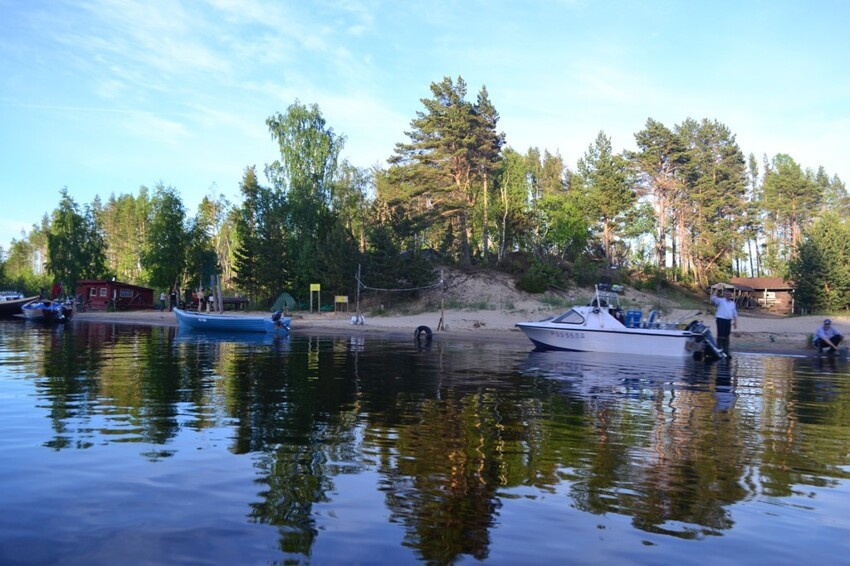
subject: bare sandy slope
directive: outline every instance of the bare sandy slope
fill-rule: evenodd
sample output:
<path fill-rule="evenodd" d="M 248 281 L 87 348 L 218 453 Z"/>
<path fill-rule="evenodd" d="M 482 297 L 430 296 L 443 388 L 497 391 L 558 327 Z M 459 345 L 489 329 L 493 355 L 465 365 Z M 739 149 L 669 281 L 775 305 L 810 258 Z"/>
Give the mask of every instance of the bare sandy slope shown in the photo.
<path fill-rule="evenodd" d="M 515 326 L 516 322 L 542 319 L 558 313 L 544 305 L 536 305 L 530 308 L 511 309 L 446 310 L 442 313 L 443 330 L 439 330 L 441 314 L 439 310 L 410 315 L 376 316 L 365 315 L 363 325 L 352 324 L 353 313 L 291 313 L 293 333 L 361 335 L 359 334 L 382 334 L 412 337 L 416 328 L 422 325 L 428 326 L 439 340 L 465 339 L 527 342 L 526 338 Z M 738 328 L 733 332 L 732 349 L 736 351 L 802 353 L 807 349 L 810 337 L 823 320 L 822 316 L 780 317 L 743 313 L 739 320 Z M 139 311 L 114 313 L 98 312 L 78 313 L 74 319 L 120 323 L 176 326 L 176 318 L 172 312 Z M 832 317 L 835 325 L 846 333 L 850 328 L 850 316 Z M 665 318 L 673 320 L 691 315 L 696 311 L 672 310 Z M 703 314 L 695 318 L 714 326 L 712 315 Z M 267 312 L 243 313 L 254 316 L 268 316 Z"/>

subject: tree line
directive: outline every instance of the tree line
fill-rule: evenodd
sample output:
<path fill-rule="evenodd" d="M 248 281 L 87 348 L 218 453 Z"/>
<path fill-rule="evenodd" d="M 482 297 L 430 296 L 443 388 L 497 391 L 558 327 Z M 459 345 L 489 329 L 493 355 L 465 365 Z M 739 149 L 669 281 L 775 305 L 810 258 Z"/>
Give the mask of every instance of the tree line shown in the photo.
<path fill-rule="evenodd" d="M 447 77 L 434 84 L 384 168 L 361 168 L 339 158 L 347 140 L 327 124 L 318 106 L 297 101 L 265 121 L 281 157 L 263 168 L 262 179 L 255 166 L 246 166 L 240 184 L 240 203 L 231 203 L 222 195 L 205 197 L 191 216 L 176 189 L 162 184 L 81 206 L 62 188 L 58 207 L 7 251 L 0 274 L 5 286 L 34 290 L 59 280 L 69 290 L 77 279 L 111 277 L 160 289 L 201 287 L 217 274 L 227 289 L 247 295 L 257 304 L 269 304 L 284 290 L 303 300 L 314 281 L 336 294 L 354 294 L 357 269 L 371 286 L 385 288 L 413 288 L 434 282 L 433 258 L 465 267 L 479 265 L 515 272 L 524 289 L 542 292 L 549 284 L 592 283 L 603 275 L 654 285 L 674 281 L 700 288 L 735 275 L 781 276 L 796 283 L 796 305 L 817 311 L 850 308 L 849 198 L 843 181 L 822 169 L 805 169 L 786 153 L 769 157 L 744 156 L 730 128 L 715 120 L 688 118 L 670 127 L 650 118 L 635 136 L 636 149 L 615 154 L 611 139 L 601 130 L 571 171 L 559 154 L 533 147 L 522 153 L 509 146 L 498 126 L 500 117 L 485 86 L 470 101 L 465 80 Z"/>

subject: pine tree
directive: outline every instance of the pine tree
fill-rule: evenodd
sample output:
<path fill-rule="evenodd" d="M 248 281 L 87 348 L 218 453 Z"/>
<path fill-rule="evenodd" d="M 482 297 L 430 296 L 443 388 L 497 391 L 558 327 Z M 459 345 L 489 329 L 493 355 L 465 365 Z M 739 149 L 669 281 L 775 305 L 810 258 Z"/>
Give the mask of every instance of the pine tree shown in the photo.
<path fill-rule="evenodd" d="M 476 114 L 476 108 L 466 100 L 467 86 L 460 76 L 456 82 L 446 76 L 441 83 L 431 83 L 432 98 L 420 100 L 425 107 L 411 122 L 411 131 L 406 132 L 411 142 L 396 144 L 395 155 L 390 158 L 391 170 L 387 178 L 396 187 L 402 191 L 405 199 L 418 198 L 424 200 L 426 209 L 433 209 L 432 218 L 444 218 L 450 224 L 443 229 L 443 243 L 452 235 L 457 234 L 457 248 L 452 250 L 462 265 L 471 265 L 469 226 L 471 209 L 474 204 L 473 182 L 476 172 L 489 171 L 495 149 L 501 139 L 486 128 L 494 128 L 498 117 L 483 90 L 480 109 L 482 114 Z M 485 147 L 479 146 L 486 139 Z"/>
<path fill-rule="evenodd" d="M 61 283 L 66 292 L 71 292 L 75 289 L 78 280 L 86 278 L 98 278 L 105 275 L 105 247 L 101 231 L 95 220 L 93 210 L 88 205 L 83 213 L 68 193 L 67 188 L 62 188 L 60 205 L 53 214 L 47 234 L 48 254 L 48 269 L 57 282 Z"/>
<path fill-rule="evenodd" d="M 635 183 L 628 166 L 626 159 L 613 153 L 611 141 L 603 132 L 599 132 L 595 142 L 589 146 L 583 158 L 579 160 L 577 168 L 578 180 L 586 194 L 586 200 L 593 223 L 601 234 L 604 255 L 610 262 L 613 239 L 622 233 L 623 221 L 636 201 Z"/>

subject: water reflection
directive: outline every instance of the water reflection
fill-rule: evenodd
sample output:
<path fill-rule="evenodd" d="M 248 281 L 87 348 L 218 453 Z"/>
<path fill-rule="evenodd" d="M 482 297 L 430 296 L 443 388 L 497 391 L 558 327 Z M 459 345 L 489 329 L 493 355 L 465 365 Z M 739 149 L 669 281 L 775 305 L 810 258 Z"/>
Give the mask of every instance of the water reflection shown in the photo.
<path fill-rule="evenodd" d="M 0 335 L 0 376 L 4 381 L 25 378 L 35 391 L 34 411 L 44 409 L 51 433 L 34 439 L 52 452 L 87 451 L 95 463 L 120 471 L 182 458 L 194 450 L 211 451 L 222 467 L 234 457 L 252 458 L 254 494 L 240 503 L 250 523 L 275 527 L 278 560 L 303 560 L 356 542 L 382 549 L 393 540 L 422 560 L 438 563 L 493 558 L 494 537 L 518 521 L 538 524 L 541 538 L 563 537 L 562 530 L 602 516 L 628 517 L 633 530 L 686 540 L 721 535 L 736 527 L 735 513 L 759 497 L 793 497 L 804 485 L 838 489 L 847 472 L 849 396 L 846 361 L 744 355 L 710 364 L 688 360 L 549 352 L 541 353 L 494 344 L 435 342 L 424 349 L 421 344 L 363 337 L 185 335 L 172 329 L 74 323 L 66 328 L 4 326 Z M 556 525 L 548 526 L 535 513 L 553 497 L 564 497 Z M 355 500 L 365 520 L 340 530 L 338 517 L 349 512 Z M 227 494 L 211 493 L 196 503 L 199 513 L 211 513 Z M 177 470 L 170 481 L 188 485 L 196 481 L 197 469 Z M 361 490 L 379 495 L 366 503 L 348 487 L 356 477 Z M 126 453 L 116 447 L 138 445 L 136 461 L 125 461 Z M 538 554 L 531 550 L 528 559 L 553 559 L 561 553 Z M 530 502 L 529 512 L 516 516 L 519 501 Z M 119 505 L 104 489 L 103 505 Z M 50 457 L 39 453 L 37 464 L 51 465 Z M 43 435 L 37 428 L 20 434 Z M 97 467 L 81 457 L 80 466 Z"/>

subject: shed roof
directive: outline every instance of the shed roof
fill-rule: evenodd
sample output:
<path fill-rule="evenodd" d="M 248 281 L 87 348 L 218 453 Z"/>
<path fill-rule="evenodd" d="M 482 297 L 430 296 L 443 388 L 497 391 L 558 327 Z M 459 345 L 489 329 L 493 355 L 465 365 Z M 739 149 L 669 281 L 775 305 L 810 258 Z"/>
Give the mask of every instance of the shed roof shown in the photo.
<path fill-rule="evenodd" d="M 152 289 L 142 286 L 109 279 L 102 279 L 98 280 L 77 280 L 77 286 L 90 286 L 95 285 L 114 286 L 152 291 Z"/>
<path fill-rule="evenodd" d="M 738 283 L 731 283 L 721 282 L 713 285 L 709 288 L 713 291 L 723 290 L 727 289 L 731 289 L 746 292 L 751 292 L 755 290 L 754 288 L 749 286 Z"/>
<path fill-rule="evenodd" d="M 732 284 L 739 285 L 745 285 L 751 287 L 756 290 L 763 289 L 769 289 L 792 290 L 795 288 L 793 284 L 780 277 L 737 277 L 730 280 Z"/>

